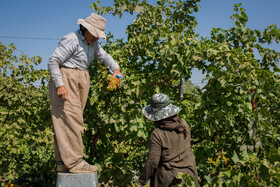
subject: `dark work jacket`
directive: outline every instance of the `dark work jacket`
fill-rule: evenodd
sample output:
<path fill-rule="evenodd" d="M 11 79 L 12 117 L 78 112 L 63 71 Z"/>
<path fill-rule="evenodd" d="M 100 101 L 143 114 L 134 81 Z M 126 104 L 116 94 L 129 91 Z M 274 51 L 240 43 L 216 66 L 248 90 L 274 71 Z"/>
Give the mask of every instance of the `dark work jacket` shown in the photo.
<path fill-rule="evenodd" d="M 151 132 L 149 151 L 145 166 L 139 178 L 140 183 L 143 185 L 147 183 L 150 178 L 150 186 L 155 187 L 166 187 L 171 185 L 173 181 L 179 172 L 186 173 L 194 177 L 194 178 L 198 186 L 198 177 L 195 159 L 191 147 L 191 134 L 189 125 L 187 124 L 185 120 L 176 115 L 176 119 L 173 121 L 185 126 L 186 133 L 180 132 L 176 129 L 156 128 Z"/>

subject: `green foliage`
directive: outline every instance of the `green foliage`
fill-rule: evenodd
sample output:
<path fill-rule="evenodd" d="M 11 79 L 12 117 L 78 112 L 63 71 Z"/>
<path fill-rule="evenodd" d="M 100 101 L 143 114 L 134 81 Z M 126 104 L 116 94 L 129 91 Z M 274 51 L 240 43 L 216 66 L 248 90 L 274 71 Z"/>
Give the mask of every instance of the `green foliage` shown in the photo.
<path fill-rule="evenodd" d="M 53 170 L 54 166 L 53 157 L 53 133 L 51 129 L 48 95 L 48 91 L 45 85 L 45 81 L 48 76 L 47 70 L 35 70 L 35 66 L 41 62 L 41 57 L 35 57 L 29 58 L 21 53 L 19 58 L 14 54 L 16 49 L 12 43 L 8 48 L 0 43 L 0 63 L 1 68 L 0 81 L 0 142 L 0 153 L 1 157 L 0 162 L 1 167 L 0 170 L 1 181 L 14 181 L 18 180 L 19 183 L 29 185 L 42 184 L 48 184 L 54 179 Z M 36 83 L 41 84 L 41 86 L 36 86 Z"/>
<path fill-rule="evenodd" d="M 278 71 L 279 53 L 263 46 L 274 42 L 279 43 L 279 29 L 274 25 L 268 27 L 265 31 L 253 30 L 246 28 L 248 18 L 241 4 L 235 5 L 234 9 L 235 13 L 231 18 L 235 22 L 235 27 L 225 30 L 217 28 L 212 29 L 210 39 L 204 38 L 198 39 L 198 35 L 195 33 L 196 21 L 191 12 L 198 11 L 197 1 L 177 1 L 159 0 L 155 6 L 149 4 L 145 1 L 125 1 L 119 0 L 111 7 L 98 6 L 98 2 L 93 3 L 92 8 L 99 13 L 123 16 L 122 12 L 137 13 L 137 17 L 132 24 L 127 27 L 128 41 L 118 40 L 112 43 L 109 36 L 105 49 L 120 63 L 124 76 L 120 86 L 116 92 L 110 92 L 106 90 L 107 83 L 100 80 L 106 80 L 106 70 L 96 66 L 90 71 L 93 83 L 91 90 L 90 102 L 91 109 L 85 114 L 91 118 L 89 128 L 93 128 L 93 135 L 98 129 L 105 134 L 107 139 L 101 139 L 97 143 L 98 162 L 106 150 L 101 148 L 103 144 L 110 145 L 115 148 L 117 144 L 126 145 L 127 149 L 122 155 L 132 155 L 119 160 L 112 152 L 104 157 L 108 160 L 113 160 L 123 164 L 127 160 L 136 159 L 135 164 L 129 164 L 127 171 L 131 177 L 131 171 L 140 171 L 139 148 L 144 154 L 147 149 L 147 137 L 154 126 L 141 115 L 141 108 L 146 105 L 153 93 L 162 92 L 170 96 L 174 104 L 181 106 L 183 110 L 179 113 L 190 123 L 192 130 L 194 149 L 202 185 L 224 185 L 245 184 L 262 186 L 278 177 L 272 173 L 278 171 L 278 163 L 271 163 L 268 158 L 272 147 L 277 147 L 279 140 L 279 79 Z M 201 70 L 206 74 L 207 85 L 202 88 L 193 88 L 181 94 L 184 79 L 188 81 L 194 68 Z M 117 176 L 113 175 L 111 180 L 118 184 L 125 185 Z M 255 55 L 251 53 L 254 48 L 260 55 L 262 59 L 256 59 Z M 243 160 L 242 164 L 233 162 L 232 158 Z M 252 164 L 252 155 L 260 159 Z M 211 163 L 210 159 L 219 158 L 219 162 Z M 115 172 L 115 168 L 106 168 Z M 265 171 L 274 171 L 270 173 Z"/>
<path fill-rule="evenodd" d="M 183 173 L 179 172 L 176 178 L 176 179 L 180 181 L 179 184 L 174 185 L 174 187 L 194 187 L 196 186 L 194 178 L 185 173 Z"/>
<path fill-rule="evenodd" d="M 203 183 L 208 183 L 209 185 L 244 186 L 252 185 L 257 186 L 272 185 L 267 181 L 277 181 L 277 177 L 273 173 L 265 172 L 265 177 L 261 177 L 268 168 L 274 168 L 274 172 L 278 170 L 279 164 L 270 163 L 269 156 L 272 147 L 278 147 L 280 130 L 278 125 L 280 121 L 279 104 L 279 83 L 280 77 L 276 73 L 278 69 L 279 53 L 273 50 L 262 47 L 265 42 L 269 43 L 273 40 L 278 43 L 280 30 L 273 26 L 276 31 L 267 36 L 267 30 L 263 33 L 257 30 L 253 31 L 245 26 L 248 19 L 243 8 L 238 9 L 240 5 L 235 5 L 234 10 L 237 12 L 231 18 L 235 23 L 235 27 L 226 30 L 218 29 L 212 29 L 211 35 L 211 39 L 203 39 L 204 47 L 204 52 L 201 57 L 206 60 L 203 70 L 206 74 L 208 82 L 201 95 L 201 102 L 195 112 L 197 116 L 195 121 L 197 125 L 192 130 L 194 135 L 201 133 L 205 135 L 202 142 L 196 145 L 195 156 L 196 154 L 200 173 L 205 173 Z M 215 157 L 225 152 L 232 158 L 242 157 L 242 162 L 218 162 L 221 164 L 207 165 L 207 159 Z M 262 57 L 260 60 L 256 59 L 254 54 L 250 54 L 255 48 Z M 199 155 L 203 153 L 208 153 L 204 157 Z M 273 183 L 279 185 L 279 181 Z"/>
<path fill-rule="evenodd" d="M 193 16 L 188 15 L 193 11 L 197 11 L 198 7 L 194 1 L 186 2 L 168 2 L 171 6 L 166 6 L 167 1 L 158 1 L 157 6 L 153 6 L 145 2 L 131 1 L 115 1 L 114 7 L 98 7 L 95 2 L 92 6 L 95 10 L 99 12 L 122 16 L 120 10 L 127 12 L 132 14 L 134 10 L 139 12 L 133 24 L 129 25 L 127 28 L 128 37 L 126 42 L 119 40 L 113 43 L 110 36 L 108 38 L 104 48 L 120 64 L 123 75 L 120 87 L 115 91 L 111 91 L 107 90 L 107 70 L 97 65 L 93 66 L 89 71 L 91 76 L 92 85 L 89 96 L 89 102 L 86 107 L 85 118 L 89 131 L 86 138 L 90 148 L 94 134 L 98 133 L 100 137 L 93 152 L 91 148 L 87 152 L 88 155 L 96 155 L 94 162 L 100 163 L 102 168 L 100 175 L 100 182 L 107 183 L 109 179 L 114 183 L 123 186 L 131 185 L 133 176 L 138 175 L 142 168 L 146 157 L 150 132 L 154 128 L 153 123 L 143 117 L 141 110 L 148 102 L 152 94 L 159 92 L 167 93 L 174 102 L 179 104 L 180 100 L 190 107 L 184 109 L 183 115 L 192 115 L 185 111 L 191 111 L 191 102 L 185 99 L 194 93 L 190 92 L 183 97 L 179 97 L 181 88 L 185 85 L 180 81 L 183 77 L 189 79 L 191 72 L 191 67 L 193 63 L 192 57 L 184 54 L 188 53 L 191 54 L 199 42 L 193 38 L 196 22 Z M 119 144 L 126 147 L 121 149 Z"/>
<path fill-rule="evenodd" d="M 91 85 L 88 102 L 84 112 L 85 126 L 85 159 L 100 166 L 99 180 L 101 184 L 117 184 L 121 186 L 134 186 L 134 177 L 138 176 L 144 164 L 148 149 L 149 135 L 155 125 L 141 115 L 141 109 L 148 104 L 150 98 L 154 93 L 163 92 L 170 96 L 172 103 L 183 108 L 179 115 L 187 120 L 192 130 L 192 142 L 202 186 L 279 186 L 280 182 L 279 169 L 280 152 L 279 148 L 280 98 L 279 53 L 267 47 L 272 43 L 279 43 L 280 31 L 275 25 L 268 26 L 264 31 L 250 29 L 245 26 L 249 18 L 240 4 L 235 5 L 232 19 L 236 25 L 226 30 L 214 27 L 211 32 L 211 38 L 199 38 L 195 31 L 197 23 L 192 13 L 199 10 L 198 0 L 180 1 L 158 0 L 156 6 L 143 1 L 115 0 L 111 7 L 99 6 L 99 2 L 94 2 L 91 6 L 94 10 L 103 15 L 108 13 L 122 17 L 124 12 L 137 15 L 136 21 L 127 27 L 128 38 L 112 41 L 113 36 L 108 35 L 107 42 L 103 47 L 120 64 L 123 77 L 117 90 L 107 90 L 109 72 L 96 62 L 90 67 Z M 34 57 L 30 59 L 23 55 L 18 59 L 13 55 L 14 45 L 7 49 L 1 45 L 1 94 L 0 143 L 1 159 L 1 180 L 24 180 L 25 184 L 35 178 L 39 184 L 43 179 L 48 182 L 54 173 L 51 126 L 47 88 L 44 81 L 48 78 L 47 70 L 35 70 L 32 64 L 40 63 L 40 58 Z M 194 68 L 201 70 L 205 75 L 206 86 L 202 88 L 194 87 L 189 80 Z M 183 174 L 179 176 L 182 181 L 181 186 L 190 185 L 194 181 L 188 176 Z M 41 80 L 41 86 L 33 86 Z M 259 60 L 255 54 L 261 55 Z"/>

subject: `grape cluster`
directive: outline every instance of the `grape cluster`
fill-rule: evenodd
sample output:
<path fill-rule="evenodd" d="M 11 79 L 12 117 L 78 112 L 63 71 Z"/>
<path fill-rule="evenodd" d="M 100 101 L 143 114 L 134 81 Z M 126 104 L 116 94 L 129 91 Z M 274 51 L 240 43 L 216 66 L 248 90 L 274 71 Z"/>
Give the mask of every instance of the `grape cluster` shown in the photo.
<path fill-rule="evenodd" d="M 112 91 L 117 89 L 118 86 L 119 88 L 120 83 L 120 79 L 114 76 L 110 76 L 109 81 L 110 81 L 107 87 L 108 90 Z"/>

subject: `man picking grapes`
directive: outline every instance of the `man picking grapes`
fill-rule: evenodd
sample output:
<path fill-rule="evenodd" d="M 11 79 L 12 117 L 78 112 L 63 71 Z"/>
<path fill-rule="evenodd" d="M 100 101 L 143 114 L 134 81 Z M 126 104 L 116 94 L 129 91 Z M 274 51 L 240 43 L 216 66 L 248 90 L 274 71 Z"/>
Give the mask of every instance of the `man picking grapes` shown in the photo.
<path fill-rule="evenodd" d="M 54 143 L 55 158 L 58 163 L 57 170 L 62 172 L 81 173 L 95 172 L 97 167 L 89 164 L 83 160 L 83 144 L 82 137 L 84 129 L 83 112 L 87 100 L 90 84 L 90 79 L 87 70 L 95 58 L 102 64 L 106 66 L 113 72 L 113 76 L 120 76 L 120 70 L 119 66 L 110 55 L 105 52 L 97 42 L 99 38 L 106 38 L 105 31 L 106 20 L 102 17 L 93 13 L 84 20 L 79 18 L 80 29 L 64 36 L 60 41 L 54 52 L 49 59 L 48 68 L 51 76 L 49 85 L 50 99 L 50 105 L 53 125 L 55 133 L 55 145 Z"/>

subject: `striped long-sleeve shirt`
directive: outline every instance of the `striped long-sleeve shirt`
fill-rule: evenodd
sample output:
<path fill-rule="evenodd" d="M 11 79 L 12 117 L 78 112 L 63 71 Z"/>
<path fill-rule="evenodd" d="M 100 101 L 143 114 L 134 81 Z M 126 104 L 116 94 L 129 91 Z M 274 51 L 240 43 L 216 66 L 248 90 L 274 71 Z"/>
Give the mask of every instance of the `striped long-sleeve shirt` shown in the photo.
<path fill-rule="evenodd" d="M 51 77 L 54 82 L 56 87 L 60 87 L 60 86 L 64 85 L 60 71 L 60 67 L 77 68 L 83 70 L 87 70 L 95 58 L 102 64 L 104 64 L 109 70 L 113 71 L 119 68 L 119 66 L 110 55 L 105 52 L 97 42 L 96 42 L 91 45 L 89 45 L 82 34 L 80 30 L 75 31 L 77 32 L 73 32 L 66 35 L 61 39 L 57 47 L 54 52 L 51 56 L 48 63 L 48 67 Z"/>

